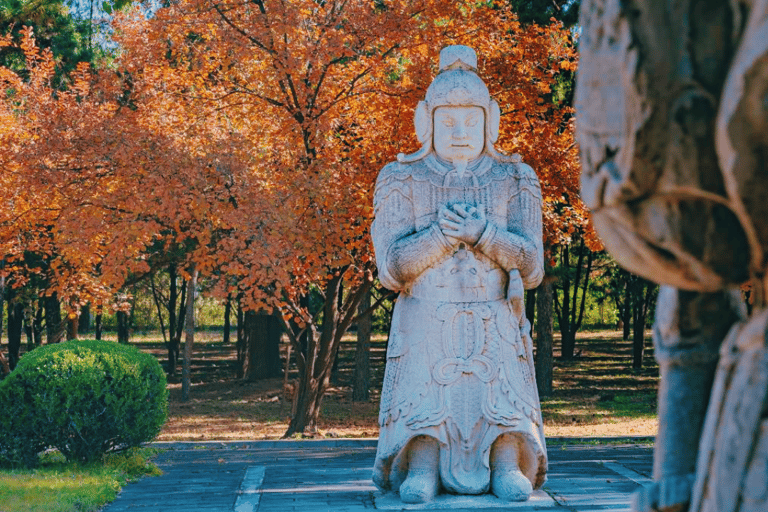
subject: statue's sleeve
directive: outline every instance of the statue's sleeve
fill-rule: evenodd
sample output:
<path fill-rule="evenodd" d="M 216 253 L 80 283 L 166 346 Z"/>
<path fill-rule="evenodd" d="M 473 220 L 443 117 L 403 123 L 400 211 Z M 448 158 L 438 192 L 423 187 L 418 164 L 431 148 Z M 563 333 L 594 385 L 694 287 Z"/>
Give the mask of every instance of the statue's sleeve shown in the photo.
<path fill-rule="evenodd" d="M 507 214 L 507 226 L 501 226 L 489 220 L 485 230 L 476 244 L 477 248 L 507 271 L 518 269 L 523 281 L 524 288 L 529 289 L 538 286 L 544 276 L 542 229 L 542 205 L 541 192 L 538 180 L 532 168 L 524 163 L 514 164 L 517 168 L 510 180 Z"/>
<path fill-rule="evenodd" d="M 371 230 L 380 281 L 386 288 L 397 291 L 404 289 L 424 271 L 453 249 L 435 221 L 425 229 L 417 232 L 415 226 L 415 218 L 412 195 L 412 182 L 406 170 L 398 163 L 393 163 L 386 166 L 379 175 L 374 196 L 374 219 Z"/>

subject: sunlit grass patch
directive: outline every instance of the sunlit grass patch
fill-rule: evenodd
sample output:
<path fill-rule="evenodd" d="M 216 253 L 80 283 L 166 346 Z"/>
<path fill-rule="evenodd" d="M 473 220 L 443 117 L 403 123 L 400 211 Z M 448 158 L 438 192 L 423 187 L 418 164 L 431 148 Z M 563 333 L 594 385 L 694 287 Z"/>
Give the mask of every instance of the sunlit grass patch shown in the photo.
<path fill-rule="evenodd" d="M 50 452 L 42 456 L 41 465 L 33 470 L 0 468 L 0 511 L 5 512 L 91 512 L 114 500 L 122 486 L 128 482 L 137 480 L 143 476 L 155 476 L 162 473 L 150 459 L 157 451 L 149 449 L 133 449 L 124 453 L 107 455 L 100 461 L 88 464 L 66 463 L 58 452 Z"/>

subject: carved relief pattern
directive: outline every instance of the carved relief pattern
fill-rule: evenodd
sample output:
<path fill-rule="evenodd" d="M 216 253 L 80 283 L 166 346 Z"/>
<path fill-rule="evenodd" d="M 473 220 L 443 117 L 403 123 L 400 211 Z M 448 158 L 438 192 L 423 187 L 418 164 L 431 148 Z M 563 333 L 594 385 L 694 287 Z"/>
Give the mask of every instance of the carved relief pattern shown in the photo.
<path fill-rule="evenodd" d="M 662 371 L 659 401 L 659 425 L 654 458 L 654 484 L 638 491 L 633 507 L 636 512 L 669 511 L 692 512 L 754 512 L 768 509 L 768 165 L 768 0 L 739 0 L 730 2 L 585 0 L 580 7 L 580 64 L 576 91 L 577 131 L 582 163 L 582 198 L 592 210 L 593 222 L 605 245 L 621 265 L 635 273 L 668 286 L 660 294 L 653 340 Z M 749 282 L 752 313 L 748 316 L 739 287 Z"/>
<path fill-rule="evenodd" d="M 528 321 L 514 312 L 507 293 L 510 274 L 530 287 L 536 286 L 543 276 L 540 188 L 534 172 L 525 164 L 503 163 L 485 155 L 461 177 L 431 155 L 416 163 L 388 165 L 380 174 L 375 195 L 375 218 L 372 231 L 379 269 L 386 269 L 381 283 L 400 292 L 393 316 L 379 419 L 381 428 L 375 480 L 383 488 L 396 488 L 403 477 L 398 461 L 410 439 L 418 435 L 429 435 L 440 441 L 441 481 L 452 492 L 475 493 L 487 491 L 489 483 L 489 451 L 494 440 L 504 433 L 517 433 L 533 455 L 531 467 L 521 468 L 536 486 L 543 483 L 546 467 L 541 417 L 535 381 Z M 448 239 L 435 227 L 439 208 L 459 203 L 484 207 L 489 226 L 474 248 Z"/>

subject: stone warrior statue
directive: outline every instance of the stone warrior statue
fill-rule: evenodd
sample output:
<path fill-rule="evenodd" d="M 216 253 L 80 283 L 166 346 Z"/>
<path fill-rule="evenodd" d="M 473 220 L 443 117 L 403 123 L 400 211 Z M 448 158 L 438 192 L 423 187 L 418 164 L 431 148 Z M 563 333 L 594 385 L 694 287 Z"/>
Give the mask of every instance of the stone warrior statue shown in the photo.
<path fill-rule="evenodd" d="M 768 0 L 683 0 L 667 2 L 644 0 L 585 0 L 581 6 L 580 64 L 576 94 L 578 136 L 582 154 L 582 187 L 584 200 L 592 208 L 595 225 L 608 250 L 629 270 L 666 285 L 660 293 L 653 340 L 662 373 L 659 395 L 659 427 L 654 456 L 654 484 L 638 492 L 633 505 L 636 512 L 768 512 L 768 272 Z M 751 282 L 752 311 L 749 315 L 738 287 Z"/>
<path fill-rule="evenodd" d="M 538 395 L 535 383 L 529 323 L 524 316 L 523 290 L 537 286 L 543 276 L 541 192 L 535 172 L 516 157 L 504 157 L 493 148 L 499 132 L 499 108 L 476 73 L 477 58 L 473 49 L 463 46 L 450 46 L 440 53 L 440 70 L 415 111 L 415 126 L 422 148 L 412 155 L 401 155 L 380 172 L 375 191 L 375 219 L 371 228 L 381 284 L 400 293 L 393 315 L 380 410 L 380 433 L 373 480 L 383 490 L 398 490 L 404 503 L 431 501 L 441 487 L 454 494 L 481 494 L 490 491 L 503 500 L 523 501 L 546 480 L 547 460 Z"/>

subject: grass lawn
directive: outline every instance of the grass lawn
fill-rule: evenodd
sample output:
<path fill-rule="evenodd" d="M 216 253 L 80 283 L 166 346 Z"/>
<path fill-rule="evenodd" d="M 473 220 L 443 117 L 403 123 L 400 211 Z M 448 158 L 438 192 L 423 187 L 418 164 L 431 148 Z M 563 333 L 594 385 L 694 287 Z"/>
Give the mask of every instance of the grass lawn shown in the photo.
<path fill-rule="evenodd" d="M 41 465 L 34 470 L 16 469 L 0 469 L 0 511 L 5 512 L 86 512 L 97 511 L 104 505 L 114 500 L 121 487 L 126 483 L 148 475 L 159 475 L 160 471 L 149 459 L 155 452 L 149 449 L 136 449 L 120 454 L 108 455 L 101 461 L 88 464 L 66 463 L 59 452 L 50 452 L 43 455 Z"/>
<path fill-rule="evenodd" d="M 546 436 L 593 437 L 620 436 L 654 436 L 657 428 L 656 414 L 658 373 L 649 340 L 643 370 L 632 370 L 632 345 L 621 340 L 621 333 L 613 330 L 578 333 L 576 348 L 577 357 L 569 362 L 554 360 L 554 394 L 541 400 Z M 181 374 L 169 378 L 169 419 L 157 440 L 167 441 L 279 439 L 287 429 L 291 412 L 291 403 L 282 378 L 245 383 L 236 379 L 236 349 L 234 343 L 223 344 L 221 331 L 197 331 L 192 366 L 191 401 L 181 402 Z M 371 346 L 371 400 L 363 403 L 352 402 L 350 385 L 353 368 L 355 340 L 354 335 L 347 335 L 342 343 L 337 380 L 323 401 L 317 437 L 376 437 L 378 433 L 378 404 L 385 363 L 386 336 L 374 336 Z M 167 355 L 160 333 L 135 333 L 131 339 L 139 348 L 154 353 L 163 364 Z M 296 375 L 294 366 L 287 379 L 289 387 Z M 555 357 L 560 348 L 555 338 Z"/>
<path fill-rule="evenodd" d="M 541 400 L 546 436 L 571 437 L 654 436 L 657 428 L 656 415 L 658 368 L 648 349 L 642 371 L 631 368 L 631 342 L 622 342 L 620 333 L 614 331 L 582 332 L 577 339 L 577 357 L 570 362 L 554 361 L 554 394 Z M 192 369 L 193 380 L 190 401 L 182 403 L 180 376 L 169 378 L 169 418 L 158 439 L 163 441 L 279 439 L 287 429 L 292 406 L 281 378 L 248 383 L 236 379 L 234 343 L 223 344 L 218 332 L 197 333 Z M 104 461 L 86 465 L 65 463 L 58 452 L 46 454 L 40 467 L 34 470 L 0 470 L 0 512 L 94 512 L 115 498 L 122 485 L 146 475 L 157 475 L 160 471 L 150 461 L 153 451 L 143 449 L 105 457 Z M 372 399 L 362 403 L 352 402 L 350 386 L 354 357 L 354 336 L 347 336 L 342 346 L 336 382 L 323 401 L 317 437 L 376 437 L 379 394 L 384 371 L 386 338 L 378 335 L 372 342 Z M 163 362 L 166 354 L 160 334 L 152 333 L 132 338 L 139 348 L 153 353 Z M 289 385 L 296 376 L 294 368 L 288 377 Z"/>
<path fill-rule="evenodd" d="M 581 332 L 577 339 L 577 358 L 569 362 L 554 361 L 554 394 L 541 400 L 546 436 L 593 437 L 620 436 L 654 436 L 657 428 L 656 414 L 658 370 L 649 344 L 642 371 L 633 370 L 631 364 L 632 342 L 623 342 L 618 331 Z M 197 337 L 192 369 L 193 379 L 190 402 L 181 402 L 181 386 L 179 377 L 169 379 L 170 396 L 169 419 L 158 440 L 219 440 L 278 439 L 286 431 L 291 413 L 291 403 L 281 378 L 248 383 L 235 380 L 235 348 L 233 343 L 225 345 L 220 342 L 220 333 L 206 332 Z M 385 336 L 375 337 L 372 343 L 372 399 L 363 403 L 352 402 L 350 386 L 354 357 L 354 336 L 347 336 L 342 346 L 337 380 L 323 401 L 317 437 L 376 437 L 379 393 L 384 370 Z M 145 336 L 136 342 L 144 349 L 151 351 L 164 361 L 165 351 L 156 338 Z M 294 369 L 289 376 L 289 384 L 296 377 Z"/>

